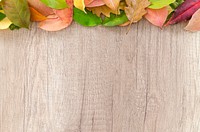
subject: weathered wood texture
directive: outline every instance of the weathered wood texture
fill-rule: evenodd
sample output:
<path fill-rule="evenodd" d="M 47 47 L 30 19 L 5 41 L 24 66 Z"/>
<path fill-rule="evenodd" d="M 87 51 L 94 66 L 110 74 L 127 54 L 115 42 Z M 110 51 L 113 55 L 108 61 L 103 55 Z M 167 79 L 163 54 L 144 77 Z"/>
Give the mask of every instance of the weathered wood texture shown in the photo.
<path fill-rule="evenodd" d="M 46 32 L 39 29 L 33 28 L 29 31 L 24 29 L 17 31 L 0 31 L 0 40 L 0 132 L 200 132 L 200 33 L 188 33 L 182 29 L 184 25 L 177 25 L 161 30 L 148 24 L 149 23 L 144 21 L 132 26 L 128 34 L 126 36 L 127 28 L 118 27 L 114 28 L 105 28 L 101 27 L 93 28 L 87 28 L 74 24 L 68 29 L 58 32 Z"/>

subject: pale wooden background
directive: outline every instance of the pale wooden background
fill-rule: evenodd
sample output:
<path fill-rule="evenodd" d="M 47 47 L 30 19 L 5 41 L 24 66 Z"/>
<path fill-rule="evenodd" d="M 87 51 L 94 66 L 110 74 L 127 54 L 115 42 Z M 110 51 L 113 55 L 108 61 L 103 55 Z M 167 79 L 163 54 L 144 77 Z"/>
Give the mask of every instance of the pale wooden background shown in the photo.
<path fill-rule="evenodd" d="M 33 27 L 31 31 L 24 30 L 14 31 L 0 31 L 0 40 L 0 132 L 200 132 L 200 33 L 189 33 L 183 30 L 184 24 L 181 24 L 167 28 L 163 31 L 158 28 L 151 26 L 148 22 L 144 21 L 132 26 L 127 36 L 127 28 L 122 27 L 110 28 L 99 27 L 95 28 L 87 28 L 74 24 L 68 29 L 58 32 L 46 32 Z"/>

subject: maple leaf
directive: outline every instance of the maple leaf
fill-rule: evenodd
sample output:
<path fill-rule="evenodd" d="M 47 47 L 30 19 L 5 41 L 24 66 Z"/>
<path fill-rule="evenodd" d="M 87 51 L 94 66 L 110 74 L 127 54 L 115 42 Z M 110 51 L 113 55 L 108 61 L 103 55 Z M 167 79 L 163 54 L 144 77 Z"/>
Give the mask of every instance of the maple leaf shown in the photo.
<path fill-rule="evenodd" d="M 91 3 L 95 1 L 100 1 L 98 0 L 84 0 L 85 5 L 87 6 L 91 4 Z M 103 0 L 101 0 L 101 1 L 102 1 Z"/>
<path fill-rule="evenodd" d="M 186 1 L 182 3 L 175 11 L 173 15 L 170 19 L 165 25 L 165 26 L 178 23 L 186 20 L 190 19 L 195 12 L 200 8 L 200 0 L 184 0 Z"/>
<path fill-rule="evenodd" d="M 126 4 L 123 2 L 122 1 L 119 5 L 118 10 L 113 10 L 106 6 L 107 5 L 96 7 L 87 8 L 90 12 L 91 10 L 93 14 L 95 14 L 100 17 L 101 14 L 105 15 L 106 17 L 110 17 L 110 13 L 112 13 L 118 15 L 120 14 L 120 10 L 124 10 L 124 8 Z"/>
<path fill-rule="evenodd" d="M 151 3 L 147 0 L 126 0 L 126 4 L 129 6 L 125 7 L 125 12 L 128 18 L 131 22 L 131 23 L 135 23 L 142 19 L 143 16 L 147 13 L 146 9 L 150 4 Z"/>
<path fill-rule="evenodd" d="M 106 4 L 102 1 L 104 0 L 95 0 L 90 3 L 85 6 L 87 7 L 96 7 L 105 5 Z M 88 0 L 84 0 L 86 1 Z"/>
<path fill-rule="evenodd" d="M 195 31 L 199 31 L 200 29 L 200 18 L 199 20 L 200 16 L 200 9 L 198 10 L 196 11 L 198 12 L 195 12 L 188 24 L 185 28 L 186 30 L 194 32 Z"/>
<path fill-rule="evenodd" d="M 103 0 L 107 6 L 113 10 L 117 10 L 118 6 L 119 6 L 120 0 Z"/>

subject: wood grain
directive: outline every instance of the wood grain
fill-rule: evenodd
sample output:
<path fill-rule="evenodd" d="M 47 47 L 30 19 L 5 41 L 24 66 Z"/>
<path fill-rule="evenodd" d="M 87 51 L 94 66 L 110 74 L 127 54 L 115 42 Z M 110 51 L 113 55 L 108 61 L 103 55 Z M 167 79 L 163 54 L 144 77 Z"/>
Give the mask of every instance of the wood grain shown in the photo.
<path fill-rule="evenodd" d="M 36 28 L 34 25 L 30 31 L 24 29 L 17 31 L 0 31 L 0 46 L 0 132 L 200 132 L 200 33 L 190 33 L 182 30 L 184 24 L 170 27 L 163 30 L 150 26 L 148 22 L 143 21 L 133 26 L 126 36 L 127 28 L 118 27 L 114 28 L 106 28 L 102 27 L 90 28 L 82 27 L 76 24 L 65 30 L 58 32 L 46 32 Z"/>

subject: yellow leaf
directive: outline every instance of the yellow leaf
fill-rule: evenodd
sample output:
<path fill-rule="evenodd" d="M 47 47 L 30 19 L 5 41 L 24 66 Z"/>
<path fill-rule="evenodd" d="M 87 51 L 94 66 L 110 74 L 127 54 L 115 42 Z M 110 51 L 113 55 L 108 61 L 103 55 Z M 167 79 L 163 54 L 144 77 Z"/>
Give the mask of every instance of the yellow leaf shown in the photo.
<path fill-rule="evenodd" d="M 85 12 L 85 5 L 84 0 L 74 0 L 74 6 L 79 9 Z"/>
<path fill-rule="evenodd" d="M 5 29 L 9 28 L 9 27 L 12 23 L 7 17 L 5 18 L 4 19 L 0 21 L 0 29 Z M 3 13 L 5 13 L 1 10 L 0 12 Z"/>
<path fill-rule="evenodd" d="M 127 5 L 129 5 L 125 8 L 125 12 L 128 18 L 131 22 L 131 23 L 135 23 L 142 19 L 142 17 L 148 12 L 144 9 L 147 8 L 150 4 L 149 0 L 126 0 Z"/>
<path fill-rule="evenodd" d="M 93 14 L 95 14 L 100 17 L 101 14 L 105 15 L 106 17 L 110 17 L 110 13 L 112 13 L 118 15 L 120 14 L 120 10 L 124 10 L 126 4 L 123 2 L 122 1 L 119 5 L 118 10 L 113 10 L 111 9 L 107 6 L 106 5 L 97 7 L 93 7 L 87 8 L 90 12 L 91 10 Z"/>
<path fill-rule="evenodd" d="M 12 23 L 8 18 L 4 18 L 1 22 L 0 20 L 0 29 L 5 29 L 9 28 L 9 27 Z"/>

